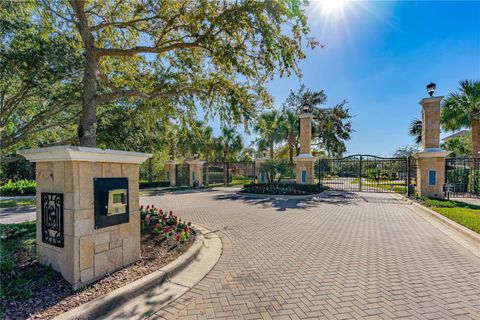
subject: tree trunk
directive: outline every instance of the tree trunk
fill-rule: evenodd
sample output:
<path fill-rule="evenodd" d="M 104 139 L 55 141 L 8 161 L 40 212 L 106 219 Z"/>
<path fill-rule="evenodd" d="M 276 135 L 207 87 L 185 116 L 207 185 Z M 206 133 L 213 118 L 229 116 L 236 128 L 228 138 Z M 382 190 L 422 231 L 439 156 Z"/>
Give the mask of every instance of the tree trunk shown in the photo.
<path fill-rule="evenodd" d="M 148 160 L 149 174 L 149 178 L 148 176 L 149 182 L 151 182 L 153 181 L 153 163 L 152 158 L 149 158 Z"/>
<path fill-rule="evenodd" d="M 98 61 L 93 50 L 86 50 L 86 62 L 83 81 L 83 87 L 84 89 L 82 103 L 82 114 L 78 130 L 78 135 L 81 146 L 90 147 L 96 147 L 96 137 L 97 123 L 96 112 L 97 108 L 96 101 L 97 86 L 96 75 Z"/>
<path fill-rule="evenodd" d="M 224 179 L 224 185 L 228 185 L 228 170 L 227 163 L 228 155 L 228 151 L 226 151 L 224 150 L 223 162 L 224 170 L 224 176 L 223 181 Z"/>
<path fill-rule="evenodd" d="M 471 127 L 472 139 L 472 158 L 480 158 L 480 153 L 479 155 L 480 149 L 480 120 L 473 120 L 472 123 Z"/>
<path fill-rule="evenodd" d="M 96 75 L 98 63 L 98 59 L 95 50 L 95 42 L 89 26 L 88 25 L 88 21 L 84 9 L 86 2 L 84 1 L 77 1 L 71 0 L 70 4 L 74 11 L 78 22 L 76 26 L 83 41 L 85 52 L 85 66 L 83 82 L 82 113 L 78 130 L 78 135 L 81 146 L 90 147 L 96 147 L 96 131 L 97 127 L 96 114 L 97 107 L 96 103 L 97 87 Z"/>
<path fill-rule="evenodd" d="M 208 187 L 209 183 L 209 150 L 206 150 L 205 155 L 205 161 L 206 170 L 204 171 L 205 173 L 204 182 L 205 180 L 205 186 Z"/>
<path fill-rule="evenodd" d="M 269 149 L 270 147 L 270 159 L 273 160 L 274 158 L 274 147 L 273 143 L 271 143 Z"/>

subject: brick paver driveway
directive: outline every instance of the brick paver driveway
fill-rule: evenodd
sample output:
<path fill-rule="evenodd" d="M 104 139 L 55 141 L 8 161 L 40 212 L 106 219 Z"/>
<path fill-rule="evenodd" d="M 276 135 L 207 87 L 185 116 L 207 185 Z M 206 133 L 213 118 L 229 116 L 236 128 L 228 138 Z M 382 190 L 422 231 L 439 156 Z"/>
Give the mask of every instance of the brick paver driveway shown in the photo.
<path fill-rule="evenodd" d="M 173 209 L 178 215 L 217 231 L 223 240 L 224 251 L 217 265 L 199 284 L 179 299 L 155 314 L 153 318 L 183 318 L 187 319 L 218 318 L 245 319 L 318 319 L 375 319 L 407 318 L 428 319 L 480 319 L 480 261 L 427 222 L 415 215 L 409 208 L 389 194 L 341 194 L 315 202 L 293 200 L 279 201 L 253 199 L 245 200 L 232 193 L 208 192 L 141 198 L 144 204 L 152 203 L 164 209 Z"/>

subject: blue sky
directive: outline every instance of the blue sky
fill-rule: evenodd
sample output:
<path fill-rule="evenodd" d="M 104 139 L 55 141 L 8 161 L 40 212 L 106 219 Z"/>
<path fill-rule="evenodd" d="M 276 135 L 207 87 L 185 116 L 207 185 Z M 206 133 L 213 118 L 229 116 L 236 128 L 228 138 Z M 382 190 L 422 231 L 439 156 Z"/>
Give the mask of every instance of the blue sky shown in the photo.
<path fill-rule="evenodd" d="M 311 35 L 326 46 L 322 49 L 306 50 L 307 57 L 301 64 L 303 75 L 301 79 L 294 77 L 273 80 L 268 86 L 270 92 L 275 98 L 275 103 L 278 108 L 292 89 L 297 89 L 302 82 L 312 90 L 324 89 L 328 97 L 327 107 L 347 98 L 352 115 L 353 127 L 355 131 L 347 145 L 347 154 L 363 153 L 390 156 L 398 147 L 414 143 L 407 133 L 410 121 L 420 116 L 420 100 L 427 95 L 425 87 L 430 81 L 437 83 L 436 95 L 445 95 L 455 90 L 462 79 L 480 79 L 480 1 L 344 1 L 340 8 L 329 10 L 322 9 L 320 0 L 312 0 L 308 10 Z M 254 137 L 245 134 L 245 139 L 248 143 Z"/>

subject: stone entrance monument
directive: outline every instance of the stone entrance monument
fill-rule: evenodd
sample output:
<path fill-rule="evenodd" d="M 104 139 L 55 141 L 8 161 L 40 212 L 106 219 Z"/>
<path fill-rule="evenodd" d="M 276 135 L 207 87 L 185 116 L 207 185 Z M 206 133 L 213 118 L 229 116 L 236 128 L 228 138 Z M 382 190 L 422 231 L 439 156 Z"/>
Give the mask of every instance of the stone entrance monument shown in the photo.
<path fill-rule="evenodd" d="M 422 150 L 413 156 L 417 159 L 417 189 L 420 196 L 425 196 L 435 198 L 444 198 L 443 185 L 445 181 L 445 160 L 450 151 L 443 151 L 440 147 L 440 103 L 444 96 L 432 96 L 436 86 L 432 83 L 427 87 L 431 96 L 420 101 L 422 108 Z"/>
<path fill-rule="evenodd" d="M 140 258 L 139 185 L 139 165 L 151 156 L 151 154 L 68 146 L 60 146 L 37 149 L 23 150 L 18 153 L 36 164 L 37 200 L 37 248 L 38 260 L 42 265 L 50 266 L 57 271 L 76 288 L 80 287 L 116 270 L 134 262 Z"/>
<path fill-rule="evenodd" d="M 308 108 L 304 108 L 304 113 L 299 116 L 300 120 L 300 154 L 293 159 L 296 164 L 296 184 L 314 184 L 314 165 L 316 158 L 311 155 L 311 138 L 312 122 L 313 116 L 308 110 Z"/>

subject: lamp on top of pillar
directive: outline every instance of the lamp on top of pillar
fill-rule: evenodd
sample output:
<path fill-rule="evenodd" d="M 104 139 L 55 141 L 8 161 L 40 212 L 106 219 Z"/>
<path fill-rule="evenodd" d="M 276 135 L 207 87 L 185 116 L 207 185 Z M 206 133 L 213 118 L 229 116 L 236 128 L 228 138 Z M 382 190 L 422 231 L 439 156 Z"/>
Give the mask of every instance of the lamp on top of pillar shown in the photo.
<path fill-rule="evenodd" d="M 428 84 L 427 87 L 427 91 L 430 97 L 432 97 L 434 93 L 436 88 L 436 84 L 432 82 L 433 83 Z"/>
<path fill-rule="evenodd" d="M 309 107 L 307 103 L 304 103 L 303 106 L 303 113 L 305 114 L 309 113 Z"/>
<path fill-rule="evenodd" d="M 194 160 L 197 160 L 199 156 L 199 154 L 197 153 L 195 153 L 193 154 Z"/>

